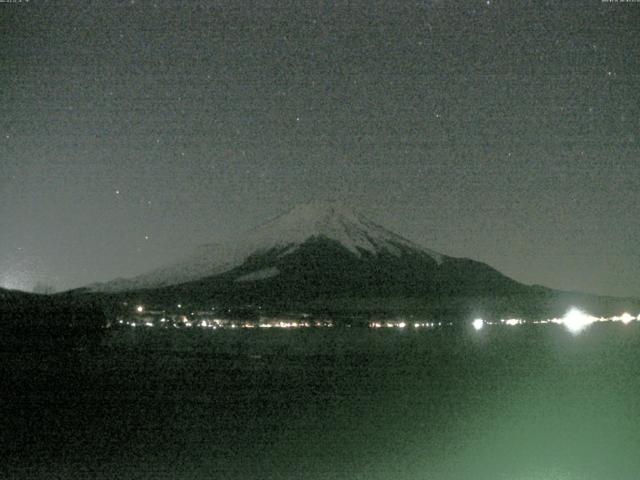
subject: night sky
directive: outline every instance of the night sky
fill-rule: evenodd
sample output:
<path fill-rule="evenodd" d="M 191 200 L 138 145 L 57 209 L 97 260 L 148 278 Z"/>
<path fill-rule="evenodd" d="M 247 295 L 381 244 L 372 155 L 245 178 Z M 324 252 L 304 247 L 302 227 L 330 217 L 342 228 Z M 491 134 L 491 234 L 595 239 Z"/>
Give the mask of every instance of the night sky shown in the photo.
<path fill-rule="evenodd" d="M 144 272 L 190 252 L 196 245 L 232 237 L 300 203 L 318 199 L 337 198 L 365 212 L 378 223 L 442 253 L 479 259 L 522 282 L 597 293 L 640 296 L 640 2 L 566 1 L 309 1 L 75 2 L 31 0 L 0 6 L 0 286 L 28 290 L 45 283 L 59 290 Z"/>

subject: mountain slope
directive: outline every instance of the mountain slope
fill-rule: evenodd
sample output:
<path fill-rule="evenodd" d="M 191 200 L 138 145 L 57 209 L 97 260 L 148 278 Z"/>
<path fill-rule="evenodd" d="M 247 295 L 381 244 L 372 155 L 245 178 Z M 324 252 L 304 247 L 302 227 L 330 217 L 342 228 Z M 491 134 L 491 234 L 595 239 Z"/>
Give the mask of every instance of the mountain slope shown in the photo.
<path fill-rule="evenodd" d="M 151 288 L 174 285 L 228 272 L 243 265 L 248 259 L 257 255 L 275 255 L 282 257 L 295 252 L 309 240 L 321 238 L 335 242 L 358 258 L 368 254 L 375 255 L 382 252 L 398 256 L 407 251 L 419 252 L 439 264 L 446 256 L 420 246 L 374 223 L 361 214 L 335 202 L 315 202 L 302 205 L 275 219 L 249 231 L 235 242 L 204 245 L 192 254 L 173 264 L 130 279 L 120 279 L 101 284 L 90 285 L 89 290 L 103 292 L 115 292 Z"/>
<path fill-rule="evenodd" d="M 416 313 L 430 317 L 459 319 L 474 315 L 510 317 L 545 318 L 563 315 L 569 307 L 582 305 L 594 315 L 611 315 L 640 304 L 636 301 L 557 291 L 543 287 L 524 285 L 477 261 L 447 256 L 416 244 L 380 226 L 353 210 L 332 202 L 319 202 L 300 206 L 248 232 L 234 243 L 207 245 L 180 261 L 138 277 L 95 285 L 78 291 L 113 305 L 123 305 L 136 301 L 173 310 L 180 303 L 194 309 L 210 309 L 212 305 L 234 308 L 250 306 L 279 311 L 308 311 L 344 314 L 363 313 Z"/>
<path fill-rule="evenodd" d="M 336 241 L 321 237 L 314 237 L 299 245 L 294 251 L 288 252 L 282 248 L 254 254 L 239 266 L 222 274 L 163 288 L 141 291 L 137 294 L 151 293 L 151 297 L 167 299 L 165 303 L 182 302 L 196 304 L 209 302 L 235 304 L 292 305 L 321 300 L 348 298 L 434 297 L 468 295 L 486 295 L 496 291 L 507 293 L 519 292 L 526 287 L 504 276 L 495 270 L 481 263 L 465 259 L 442 257 L 440 264 L 428 254 L 419 250 L 397 248 L 394 252 L 384 251 L 355 253 Z"/>

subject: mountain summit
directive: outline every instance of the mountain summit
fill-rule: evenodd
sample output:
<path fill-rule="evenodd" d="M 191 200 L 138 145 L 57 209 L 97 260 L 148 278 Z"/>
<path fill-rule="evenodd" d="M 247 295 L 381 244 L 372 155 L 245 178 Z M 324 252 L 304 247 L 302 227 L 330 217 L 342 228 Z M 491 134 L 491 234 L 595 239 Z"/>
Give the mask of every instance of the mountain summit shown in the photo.
<path fill-rule="evenodd" d="M 88 290 L 97 294 L 106 293 L 122 301 L 128 300 L 169 307 L 179 304 L 188 304 L 196 308 L 214 305 L 238 306 L 257 305 L 281 311 L 311 310 L 331 312 L 362 311 L 385 311 L 417 307 L 450 311 L 478 298 L 504 298 L 525 293 L 532 288 L 518 283 L 485 264 L 468 259 L 446 256 L 417 244 L 377 224 L 361 213 L 337 202 L 314 202 L 301 205 L 249 231 L 233 242 L 204 245 L 182 260 L 137 277 L 90 286 Z"/>
<path fill-rule="evenodd" d="M 409 248 L 423 251 L 440 263 L 443 256 L 436 252 L 424 248 L 384 228 L 370 220 L 362 214 L 338 202 L 326 201 L 321 201 L 303 204 L 247 233 L 263 250 L 279 246 L 290 245 L 294 248 L 312 238 L 324 238 L 338 243 L 359 257 L 364 252 L 375 254 L 385 250 L 399 255 L 399 248 Z"/>
<path fill-rule="evenodd" d="M 209 244 L 201 246 L 197 251 L 172 264 L 130 279 L 119 279 L 105 283 L 91 285 L 90 289 L 95 291 L 110 292 L 153 288 L 178 284 L 225 273 L 242 266 L 247 259 L 262 255 L 272 255 L 277 252 L 276 257 L 281 258 L 294 253 L 309 241 L 325 241 L 341 247 L 360 259 L 364 256 L 391 255 L 399 257 L 404 253 L 412 251 L 428 257 L 437 264 L 443 263 L 445 256 L 408 240 L 375 223 L 362 214 L 339 202 L 331 201 L 319 201 L 303 204 L 247 232 L 235 242 Z M 247 279 L 258 279 L 265 275 L 274 274 L 274 269 L 263 272 L 255 272 L 256 278 L 241 276 L 240 281 Z"/>
<path fill-rule="evenodd" d="M 560 315 L 573 305 L 582 305 L 595 314 L 605 314 L 621 304 L 618 300 L 559 291 L 521 284 L 483 263 L 469 259 L 447 256 L 426 248 L 382 227 L 357 211 L 337 202 L 315 202 L 301 205 L 247 232 L 233 242 L 204 245 L 181 260 L 138 277 L 93 285 L 76 293 L 122 305 L 130 301 L 171 308 L 183 303 L 195 309 L 221 305 L 228 309 L 257 308 L 262 312 L 321 312 L 338 315 L 415 313 L 433 318 L 463 318 L 483 312 L 495 316 L 525 316 L 543 318 Z"/>

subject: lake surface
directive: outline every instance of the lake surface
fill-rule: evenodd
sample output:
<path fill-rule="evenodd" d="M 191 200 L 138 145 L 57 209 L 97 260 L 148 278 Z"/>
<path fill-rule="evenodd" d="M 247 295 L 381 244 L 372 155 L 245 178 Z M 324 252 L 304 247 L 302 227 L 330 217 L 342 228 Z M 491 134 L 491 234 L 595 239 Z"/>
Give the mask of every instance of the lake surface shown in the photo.
<path fill-rule="evenodd" d="M 486 328 L 478 332 L 447 328 L 424 331 L 370 330 L 362 328 L 285 331 L 262 330 L 201 332 L 134 330 L 115 332 L 95 351 L 0 352 L 0 372 L 3 378 L 0 435 L 4 459 L 0 464 L 0 477 L 16 479 L 170 479 L 507 479 L 511 480 L 638 479 L 640 462 L 640 324 L 596 324 L 576 337 L 555 325 Z"/>

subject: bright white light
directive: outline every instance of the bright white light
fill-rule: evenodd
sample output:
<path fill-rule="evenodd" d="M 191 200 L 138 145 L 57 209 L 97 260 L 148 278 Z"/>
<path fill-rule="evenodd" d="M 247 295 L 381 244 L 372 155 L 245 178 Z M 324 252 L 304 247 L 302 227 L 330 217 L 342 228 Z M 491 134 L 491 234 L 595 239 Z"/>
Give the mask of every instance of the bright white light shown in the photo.
<path fill-rule="evenodd" d="M 144 311 L 144 307 L 140 305 L 139 304 L 136 308 L 136 310 L 138 313 L 142 313 Z"/>
<path fill-rule="evenodd" d="M 620 320 L 623 322 L 621 323 L 627 324 L 633 320 L 635 318 L 628 313 L 626 312 L 621 315 Z"/>
<path fill-rule="evenodd" d="M 400 322 L 399 324 L 398 322 L 398 327 L 400 328 L 404 328 L 406 327 L 406 323 L 404 322 Z"/>
<path fill-rule="evenodd" d="M 484 324 L 484 320 L 480 318 L 476 318 L 472 323 L 473 328 L 477 331 L 481 330 L 483 328 Z"/>
<path fill-rule="evenodd" d="M 592 323 L 595 319 L 580 310 L 576 308 L 572 308 L 563 318 L 562 322 L 569 331 L 573 334 L 578 334 Z"/>
<path fill-rule="evenodd" d="M 522 322 L 518 319 L 512 318 L 513 319 L 508 319 L 503 322 L 509 326 L 515 326 L 520 324 Z"/>
<path fill-rule="evenodd" d="M 151 322 L 147 322 L 144 324 L 148 327 L 152 327 L 155 325 Z"/>

